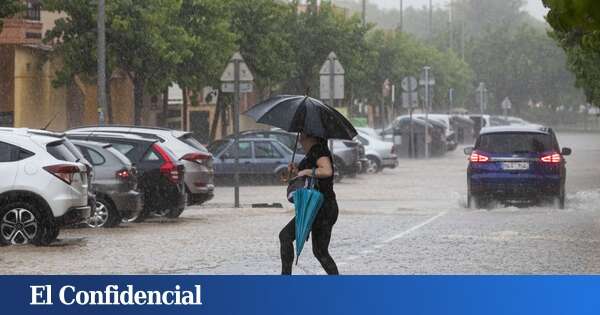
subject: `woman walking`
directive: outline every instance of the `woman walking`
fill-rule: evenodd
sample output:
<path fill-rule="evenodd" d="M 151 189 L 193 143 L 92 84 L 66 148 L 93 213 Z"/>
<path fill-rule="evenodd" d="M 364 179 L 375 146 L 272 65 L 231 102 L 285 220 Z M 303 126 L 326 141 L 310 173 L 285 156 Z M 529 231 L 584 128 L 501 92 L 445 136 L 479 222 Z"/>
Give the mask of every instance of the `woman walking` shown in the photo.
<path fill-rule="evenodd" d="M 328 249 L 331 237 L 332 229 L 337 220 L 338 214 L 338 208 L 335 193 L 333 189 L 334 178 L 333 159 L 326 140 L 301 133 L 299 141 L 303 148 L 307 154 L 297 167 L 291 163 L 289 169 L 290 173 L 302 177 L 314 176 L 318 182 L 317 188 L 324 196 L 324 201 L 323 205 L 319 211 L 312 226 L 312 241 L 313 253 L 329 276 L 330 275 L 338 275 L 338 270 L 334 260 L 330 255 Z M 291 275 L 294 258 L 295 222 L 295 217 L 282 230 L 279 235 L 281 246 L 282 275 Z"/>

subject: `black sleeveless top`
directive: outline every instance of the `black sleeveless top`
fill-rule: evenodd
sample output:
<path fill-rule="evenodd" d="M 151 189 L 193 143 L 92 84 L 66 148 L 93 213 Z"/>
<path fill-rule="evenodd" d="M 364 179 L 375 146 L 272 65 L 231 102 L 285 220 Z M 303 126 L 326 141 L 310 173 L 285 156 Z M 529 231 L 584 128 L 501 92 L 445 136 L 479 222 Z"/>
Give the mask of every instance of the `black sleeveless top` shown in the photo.
<path fill-rule="evenodd" d="M 306 154 L 305 158 L 300 162 L 298 168 L 299 170 L 312 169 L 317 167 L 317 161 L 322 157 L 328 157 L 331 162 L 333 168 L 333 160 L 332 155 L 327 145 L 322 143 L 317 143 L 311 147 L 310 151 Z M 318 190 L 324 195 L 325 199 L 335 199 L 335 194 L 333 188 L 334 180 L 334 176 L 324 178 L 318 178 Z"/>

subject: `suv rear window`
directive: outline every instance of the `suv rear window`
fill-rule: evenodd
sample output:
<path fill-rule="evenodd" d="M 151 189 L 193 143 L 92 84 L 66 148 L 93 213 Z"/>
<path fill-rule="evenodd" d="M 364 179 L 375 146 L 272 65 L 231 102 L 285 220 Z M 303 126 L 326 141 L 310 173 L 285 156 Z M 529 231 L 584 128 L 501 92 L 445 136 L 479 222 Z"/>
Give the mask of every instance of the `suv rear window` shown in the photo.
<path fill-rule="evenodd" d="M 522 153 L 533 152 L 538 153 L 550 151 L 556 149 L 554 143 L 552 136 L 547 134 L 514 132 L 516 133 L 505 133 L 485 134 L 480 137 L 476 146 L 477 149 L 485 152 L 494 153 Z"/>
<path fill-rule="evenodd" d="M 34 155 L 34 154 L 26 150 L 21 148 L 4 142 L 0 142 L 0 162 L 14 162 L 22 160 Z"/>
<path fill-rule="evenodd" d="M 192 147 L 202 152 L 207 153 L 208 153 L 208 150 L 197 140 L 191 135 L 193 134 L 186 134 L 182 136 L 178 138 L 178 139 Z"/>
<path fill-rule="evenodd" d="M 54 142 L 47 144 L 46 149 L 47 147 L 47 152 L 57 159 L 62 161 L 73 162 L 78 162 L 79 160 L 67 147 L 64 142 L 65 141 L 56 141 L 58 142 Z"/>

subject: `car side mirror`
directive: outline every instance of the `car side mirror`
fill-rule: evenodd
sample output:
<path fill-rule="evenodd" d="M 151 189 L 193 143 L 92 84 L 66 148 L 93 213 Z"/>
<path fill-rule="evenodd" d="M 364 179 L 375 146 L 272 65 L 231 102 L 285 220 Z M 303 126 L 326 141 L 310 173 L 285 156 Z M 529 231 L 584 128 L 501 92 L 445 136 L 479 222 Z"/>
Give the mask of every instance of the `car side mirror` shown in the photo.
<path fill-rule="evenodd" d="M 570 148 L 563 148 L 561 152 L 561 155 L 566 156 L 568 156 L 572 154 L 572 149 Z"/>
<path fill-rule="evenodd" d="M 468 147 L 464 148 L 464 154 L 467 155 L 471 155 L 473 153 L 474 149 L 474 147 Z"/>

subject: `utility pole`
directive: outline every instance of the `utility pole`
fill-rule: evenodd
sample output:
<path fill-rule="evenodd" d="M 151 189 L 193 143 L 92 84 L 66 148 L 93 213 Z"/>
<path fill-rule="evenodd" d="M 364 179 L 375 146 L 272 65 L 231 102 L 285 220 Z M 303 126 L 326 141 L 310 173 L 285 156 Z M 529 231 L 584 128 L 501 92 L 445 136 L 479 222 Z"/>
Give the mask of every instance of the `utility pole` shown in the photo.
<path fill-rule="evenodd" d="M 429 38 L 430 40 L 433 39 L 433 9 L 432 0 L 429 0 Z"/>
<path fill-rule="evenodd" d="M 403 0 L 400 0 L 400 7 L 399 24 L 399 29 L 401 33 L 404 29 L 403 28 Z"/>
<path fill-rule="evenodd" d="M 453 2 L 454 1 L 450 0 L 449 7 L 449 28 L 448 26 L 449 32 L 449 51 L 453 51 L 454 49 L 454 37 L 453 18 Z"/>
<path fill-rule="evenodd" d="M 430 92 L 429 88 L 430 84 L 430 73 L 431 67 L 427 66 L 424 67 L 425 90 L 425 122 L 426 120 L 425 129 L 425 158 L 428 159 L 430 155 L 429 149 L 429 145 L 428 141 L 429 137 L 429 119 L 428 119 L 430 108 Z"/>
<path fill-rule="evenodd" d="M 482 115 L 485 114 L 485 100 L 486 96 L 485 95 L 487 90 L 484 82 L 480 82 L 479 86 L 477 90 L 479 93 L 480 112 L 481 112 Z"/>
<path fill-rule="evenodd" d="M 99 125 L 104 125 L 106 120 L 106 116 L 108 112 L 107 105 L 107 101 L 106 84 L 107 80 L 106 71 L 106 29 L 105 22 L 106 18 L 105 13 L 105 0 L 98 0 L 97 30 L 98 28 L 97 44 L 97 97 L 99 117 Z"/>
<path fill-rule="evenodd" d="M 449 91 L 449 96 L 448 94 L 449 99 L 449 103 L 448 114 L 450 115 L 454 106 L 454 88 L 450 88 Z"/>
<path fill-rule="evenodd" d="M 362 20 L 363 26 L 366 26 L 366 0 L 362 0 Z"/>

